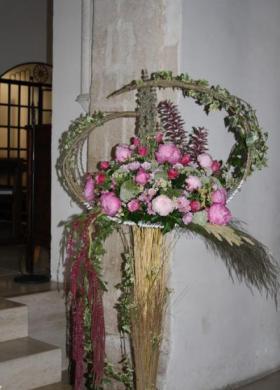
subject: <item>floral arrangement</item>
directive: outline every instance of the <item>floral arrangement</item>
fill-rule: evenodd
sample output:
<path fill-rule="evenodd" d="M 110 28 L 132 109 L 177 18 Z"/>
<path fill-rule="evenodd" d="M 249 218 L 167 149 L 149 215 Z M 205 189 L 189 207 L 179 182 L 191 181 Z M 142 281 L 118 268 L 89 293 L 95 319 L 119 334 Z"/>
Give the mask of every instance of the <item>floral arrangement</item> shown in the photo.
<path fill-rule="evenodd" d="M 182 227 L 191 223 L 202 225 L 209 223 L 220 225 L 227 225 L 232 218 L 230 211 L 226 206 L 227 198 L 227 191 L 224 185 L 223 166 L 221 161 L 213 160 L 210 154 L 203 151 L 207 149 L 207 138 L 194 145 L 195 136 L 198 130 L 194 129 L 190 143 L 183 148 L 180 144 L 164 142 L 164 132 L 158 132 L 143 143 L 139 137 L 133 137 L 130 144 L 120 144 L 116 146 L 113 160 L 99 162 L 99 171 L 87 175 L 84 192 L 85 198 L 89 203 L 98 205 L 106 216 L 118 218 L 121 222 L 128 221 L 156 224 L 163 227 L 165 231 L 171 231 L 175 226 Z M 204 128 L 199 130 L 204 132 Z"/>
<path fill-rule="evenodd" d="M 131 90 L 137 90 L 135 111 L 106 113 L 98 112 L 75 120 L 61 139 L 59 160 L 57 165 L 58 175 L 65 190 L 86 210 L 65 226 L 66 272 L 65 290 L 71 319 L 71 341 L 70 356 L 73 362 L 75 390 L 88 389 L 106 389 L 106 381 L 117 380 L 128 390 L 155 390 L 165 307 L 168 295 L 167 278 L 167 266 L 169 251 L 165 234 L 174 230 L 204 239 L 208 249 L 222 258 L 231 276 L 235 274 L 238 280 L 265 292 L 277 301 L 279 286 L 279 267 L 265 246 L 246 232 L 232 216 L 227 204 L 240 188 L 247 176 L 266 165 L 266 137 L 259 125 L 254 111 L 248 103 L 232 95 L 225 89 L 219 86 L 209 86 L 206 80 L 192 80 L 186 73 L 174 77 L 170 71 L 161 71 L 148 76 L 145 72 L 141 80 L 134 80 L 108 97 L 112 97 Z M 102 259 L 105 252 L 104 242 L 114 229 L 120 232 L 124 246 L 121 280 L 117 287 L 120 291 L 117 307 L 122 351 L 121 369 L 116 369 L 110 362 L 106 362 L 104 317 L 102 295 L 107 292 L 102 271 Z M 225 126 L 234 136 L 235 142 L 226 162 L 213 158 L 208 150 L 207 131 L 204 127 L 193 128 L 190 134 L 185 131 L 184 122 L 175 104 L 168 100 L 157 103 L 156 88 L 173 88 L 181 90 L 184 97 L 190 97 L 208 113 L 217 110 L 226 110 Z M 129 143 L 115 145 L 111 161 L 100 161 L 95 172 L 86 172 L 81 163 L 82 148 L 89 134 L 97 128 L 114 119 L 128 117 L 136 119 L 136 134 Z M 123 223 L 129 225 L 129 238 L 122 231 Z M 126 344 L 130 340 L 132 360 Z"/>

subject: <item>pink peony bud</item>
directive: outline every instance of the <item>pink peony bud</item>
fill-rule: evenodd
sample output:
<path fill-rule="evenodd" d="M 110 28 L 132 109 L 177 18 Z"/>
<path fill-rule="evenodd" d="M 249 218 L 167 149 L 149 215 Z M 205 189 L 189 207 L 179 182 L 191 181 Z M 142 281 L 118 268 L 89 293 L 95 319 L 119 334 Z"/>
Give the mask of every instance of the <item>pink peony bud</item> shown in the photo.
<path fill-rule="evenodd" d="M 184 154 L 186 155 L 183 155 L 180 161 L 180 162 L 183 166 L 187 166 L 190 162 L 191 160 L 191 156 L 188 154 Z"/>
<path fill-rule="evenodd" d="M 140 168 L 137 173 L 135 177 L 135 180 L 137 184 L 144 185 L 147 183 L 150 177 L 150 174 L 145 171 L 144 169 Z"/>
<path fill-rule="evenodd" d="M 127 207 L 130 212 L 134 212 L 138 210 L 139 210 L 140 206 L 140 203 L 138 199 L 132 199 L 127 205 Z"/>
<path fill-rule="evenodd" d="M 174 210 L 175 206 L 174 202 L 168 197 L 165 195 L 159 195 L 152 200 L 152 208 L 154 211 L 155 212 L 161 216 L 166 216 L 172 212 Z"/>
<path fill-rule="evenodd" d="M 146 156 L 148 152 L 148 148 L 144 146 L 138 146 L 138 149 L 137 150 L 139 155 L 143 157 L 144 157 Z"/>
<path fill-rule="evenodd" d="M 196 212 L 200 210 L 201 208 L 201 204 L 200 202 L 196 200 L 192 200 L 190 203 L 190 207 L 192 212 Z"/>
<path fill-rule="evenodd" d="M 186 224 L 186 225 L 192 222 L 193 215 L 191 213 L 188 213 L 184 214 L 184 215 L 182 219 L 184 224 Z"/>
<path fill-rule="evenodd" d="M 84 190 L 84 196 L 87 201 L 90 202 L 94 200 L 94 181 L 91 175 L 87 175 L 86 180 L 86 182 Z"/>
<path fill-rule="evenodd" d="M 221 188 L 211 193 L 211 199 L 214 204 L 220 204 L 225 205 L 226 203 L 227 197 L 227 193 L 225 189 L 223 188 Z"/>
<path fill-rule="evenodd" d="M 175 164 L 178 163 L 181 157 L 181 153 L 179 149 L 173 144 L 160 144 L 157 151 L 155 153 L 156 159 L 158 163 L 163 163 L 167 162 L 171 164 Z"/>
<path fill-rule="evenodd" d="M 162 143 L 163 141 L 163 133 L 161 132 L 157 132 L 155 136 L 155 139 L 157 143 Z"/>
<path fill-rule="evenodd" d="M 102 172 L 98 173 L 97 173 L 95 177 L 95 180 L 97 185 L 101 185 L 105 182 L 106 178 L 106 175 Z"/>
<path fill-rule="evenodd" d="M 175 202 L 176 203 L 176 207 L 180 212 L 185 213 L 189 212 L 190 210 L 190 204 L 189 200 L 185 197 L 183 196 L 181 196 L 177 198 Z"/>
<path fill-rule="evenodd" d="M 172 168 L 170 168 L 167 173 L 168 175 L 168 179 L 172 180 L 176 179 L 179 175 L 179 173 L 176 169 Z"/>
<path fill-rule="evenodd" d="M 115 216 L 120 209 L 121 207 L 121 200 L 112 192 L 106 192 L 101 195 L 100 200 L 102 209 L 105 214 L 112 217 Z"/>
<path fill-rule="evenodd" d="M 202 185 L 201 181 L 200 180 L 197 176 L 192 176 L 191 174 L 186 180 L 187 188 L 189 191 L 193 191 L 199 189 Z"/>
<path fill-rule="evenodd" d="M 219 171 L 221 167 L 221 163 L 219 161 L 215 160 L 212 162 L 211 168 L 214 173 Z"/>
<path fill-rule="evenodd" d="M 109 161 L 101 161 L 99 164 L 99 168 L 102 170 L 106 170 L 108 169 L 110 165 Z"/>
<path fill-rule="evenodd" d="M 209 154 L 205 153 L 198 155 L 197 160 L 198 162 L 201 167 L 207 169 L 211 169 L 212 164 L 213 162 L 212 158 Z"/>
<path fill-rule="evenodd" d="M 214 204 L 209 208 L 208 213 L 208 218 L 210 223 L 220 225 L 225 225 L 229 223 L 232 217 L 230 210 L 228 208 L 221 204 Z"/>
<path fill-rule="evenodd" d="M 127 144 L 121 144 L 116 147 L 115 156 L 117 161 L 119 162 L 123 162 L 130 158 L 132 153 L 132 152 Z"/>

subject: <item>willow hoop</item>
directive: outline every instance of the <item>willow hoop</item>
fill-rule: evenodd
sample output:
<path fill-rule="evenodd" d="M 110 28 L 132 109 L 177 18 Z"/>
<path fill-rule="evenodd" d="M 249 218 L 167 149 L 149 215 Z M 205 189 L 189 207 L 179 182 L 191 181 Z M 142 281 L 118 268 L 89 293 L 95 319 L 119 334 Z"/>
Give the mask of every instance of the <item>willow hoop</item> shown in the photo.
<path fill-rule="evenodd" d="M 225 126 L 228 127 L 228 131 L 233 133 L 236 141 L 225 165 L 229 178 L 227 185 L 229 192 L 229 201 L 237 193 L 248 176 L 257 168 L 264 166 L 266 162 L 265 155 L 267 148 L 265 144 L 266 134 L 263 134 L 254 111 L 247 102 L 231 94 L 225 88 L 209 86 L 206 80 L 191 80 L 188 75 L 172 76 L 172 72 L 156 72 L 148 79 L 135 80 L 109 95 L 108 99 L 126 92 L 137 90 L 138 92 L 144 89 L 151 91 L 156 88 L 161 89 L 171 88 L 181 90 L 183 96 L 193 98 L 197 104 L 202 105 L 207 114 L 211 111 L 224 111 L 228 114 L 225 118 Z M 83 178 L 85 174 L 82 159 L 82 153 L 83 147 L 91 132 L 112 120 L 120 118 L 138 118 L 140 112 L 136 111 L 112 112 L 97 112 L 90 116 L 80 117 L 75 121 L 61 139 L 60 144 L 60 156 L 57 163 L 57 172 L 63 187 L 80 206 L 90 208 L 83 195 Z"/>

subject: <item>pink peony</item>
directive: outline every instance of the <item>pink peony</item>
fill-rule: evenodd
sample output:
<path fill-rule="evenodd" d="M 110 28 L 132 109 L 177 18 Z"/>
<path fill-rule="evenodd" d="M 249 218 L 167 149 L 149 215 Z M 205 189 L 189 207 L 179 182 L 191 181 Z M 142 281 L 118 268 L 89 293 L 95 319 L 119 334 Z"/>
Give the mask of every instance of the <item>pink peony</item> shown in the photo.
<path fill-rule="evenodd" d="M 144 185 L 147 183 L 150 177 L 150 174 L 145 171 L 144 169 L 140 168 L 137 173 L 135 177 L 135 180 L 137 184 Z"/>
<path fill-rule="evenodd" d="M 116 160 L 119 162 L 123 162 L 130 158 L 132 153 L 132 152 L 127 144 L 121 144 L 116 147 L 115 154 Z"/>
<path fill-rule="evenodd" d="M 225 225 L 230 222 L 230 221 L 232 217 L 230 210 L 228 208 L 221 204 L 214 204 L 209 208 L 208 213 L 208 218 L 210 223 L 220 225 Z"/>
<path fill-rule="evenodd" d="M 191 214 L 193 213 L 188 213 L 184 214 L 182 219 L 184 224 L 186 224 L 186 225 L 192 222 L 193 215 Z"/>
<path fill-rule="evenodd" d="M 175 164 L 178 163 L 181 157 L 181 153 L 179 149 L 173 144 L 160 144 L 157 152 L 155 152 L 157 162 L 159 163 L 163 163 L 167 162 L 171 164 Z"/>
<path fill-rule="evenodd" d="M 115 216 L 120 209 L 121 207 L 121 200 L 112 192 L 106 192 L 101 195 L 100 200 L 102 209 L 105 214 L 112 217 Z"/>
<path fill-rule="evenodd" d="M 131 140 L 131 144 L 135 146 L 140 146 L 141 141 L 140 140 L 138 137 L 132 137 Z"/>
<path fill-rule="evenodd" d="M 105 182 L 106 178 L 106 175 L 102 172 L 98 173 L 97 173 L 95 177 L 95 180 L 97 185 L 101 185 Z"/>
<path fill-rule="evenodd" d="M 190 203 L 190 207 L 192 211 L 192 212 L 196 212 L 200 210 L 201 208 L 201 204 L 200 202 L 196 200 L 192 200 Z"/>
<path fill-rule="evenodd" d="M 94 181 L 91 175 L 88 175 L 86 178 L 86 182 L 84 190 L 84 196 L 87 201 L 90 202 L 94 200 Z"/>
<path fill-rule="evenodd" d="M 109 161 L 101 161 L 99 164 L 99 168 L 102 170 L 106 170 L 108 169 L 110 165 Z"/>
<path fill-rule="evenodd" d="M 127 205 L 127 207 L 130 212 L 134 212 L 138 210 L 139 210 L 140 206 L 140 203 L 138 199 L 132 199 Z"/>
<path fill-rule="evenodd" d="M 163 141 L 163 133 L 161 132 L 157 132 L 155 136 L 155 139 L 157 143 L 162 143 Z"/>
<path fill-rule="evenodd" d="M 212 162 L 211 168 L 213 172 L 217 172 L 219 171 L 221 167 L 221 163 L 219 161 L 215 160 Z"/>
<path fill-rule="evenodd" d="M 165 195 L 160 195 L 158 196 L 152 200 L 152 210 L 161 216 L 166 216 L 172 212 L 174 210 L 175 206 L 174 202 L 168 197 Z"/>
<path fill-rule="evenodd" d="M 201 167 L 207 169 L 211 169 L 212 164 L 213 162 L 212 158 L 209 154 L 205 153 L 198 155 L 197 160 L 198 162 Z"/>
<path fill-rule="evenodd" d="M 179 172 L 175 169 L 174 168 L 170 168 L 167 173 L 168 177 L 169 180 L 173 180 L 175 179 L 179 176 Z"/>
<path fill-rule="evenodd" d="M 142 145 L 138 146 L 138 147 L 137 151 L 140 156 L 144 157 L 146 156 L 148 152 L 148 148 L 144 146 L 140 146 Z"/>
<path fill-rule="evenodd" d="M 183 196 L 181 196 L 177 198 L 175 202 L 176 202 L 176 207 L 179 211 L 183 213 L 188 213 L 186 212 L 190 211 L 190 204 L 189 200 L 185 197 Z"/>
<path fill-rule="evenodd" d="M 189 191 L 193 191 L 199 189 L 202 185 L 201 181 L 200 180 L 197 176 L 192 176 L 191 174 L 186 180 L 187 188 Z"/>
<path fill-rule="evenodd" d="M 220 204 L 225 205 L 226 203 L 227 197 L 227 193 L 225 189 L 223 188 L 219 189 L 217 189 L 217 190 L 211 193 L 211 197 L 212 203 L 216 204 Z"/>
<path fill-rule="evenodd" d="M 185 166 L 189 164 L 191 160 L 191 156 L 188 154 L 184 154 L 186 155 L 183 155 L 180 161 L 180 163 L 184 166 Z"/>

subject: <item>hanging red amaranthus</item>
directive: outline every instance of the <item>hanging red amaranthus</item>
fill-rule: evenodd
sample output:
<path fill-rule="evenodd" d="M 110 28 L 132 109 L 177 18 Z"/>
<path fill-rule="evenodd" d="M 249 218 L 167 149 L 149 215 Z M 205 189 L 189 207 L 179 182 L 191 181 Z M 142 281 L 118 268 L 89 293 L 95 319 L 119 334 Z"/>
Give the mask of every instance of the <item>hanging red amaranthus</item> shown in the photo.
<path fill-rule="evenodd" d="M 88 372 L 86 357 L 85 345 L 91 344 L 92 357 L 91 361 L 92 365 L 91 370 L 93 385 L 100 386 L 103 377 L 105 353 L 105 335 L 104 314 L 102 298 L 102 287 L 100 283 L 94 262 L 94 258 L 91 258 L 90 249 L 92 231 L 91 227 L 96 218 L 96 214 L 90 214 L 76 220 L 71 224 L 70 231 L 67 242 L 67 252 L 66 267 L 69 271 L 70 277 L 70 286 L 65 286 L 72 317 L 71 321 L 72 325 L 71 337 L 72 351 L 71 357 L 74 363 L 75 371 L 75 390 L 82 390 L 84 383 L 84 377 Z M 90 315 L 90 330 L 88 333 L 88 318 L 85 322 L 86 313 Z"/>

